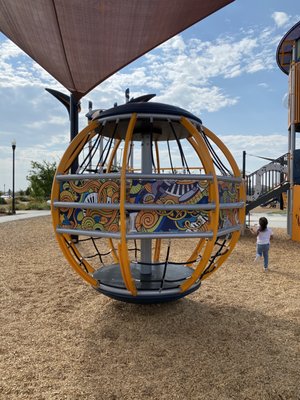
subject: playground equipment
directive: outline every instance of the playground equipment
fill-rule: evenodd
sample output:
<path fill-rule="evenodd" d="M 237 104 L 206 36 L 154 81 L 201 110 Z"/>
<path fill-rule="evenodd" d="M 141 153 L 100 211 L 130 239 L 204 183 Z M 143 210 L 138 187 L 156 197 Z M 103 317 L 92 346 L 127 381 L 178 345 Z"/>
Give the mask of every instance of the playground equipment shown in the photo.
<path fill-rule="evenodd" d="M 212 1 L 178 0 L 175 6 L 170 0 L 154 3 L 149 0 L 134 3 L 134 8 L 122 0 L 103 1 L 98 5 L 92 0 L 78 3 L 45 1 L 7 2 L 0 10 L 0 30 L 71 92 L 69 100 L 51 91 L 65 105 L 69 103 L 71 143 L 60 163 L 53 187 L 52 204 L 53 221 L 61 248 L 73 268 L 88 282 L 98 290 L 110 296 L 128 301 L 147 302 L 172 300 L 183 296 L 198 288 L 202 279 L 206 278 L 222 264 L 231 252 L 239 236 L 239 231 L 244 219 L 244 190 L 238 168 L 228 150 L 214 134 L 202 126 L 199 119 L 183 110 L 168 106 L 137 102 L 126 107 L 118 107 L 95 116 L 89 125 L 78 135 L 78 112 L 80 99 L 96 86 L 123 67 L 163 42 L 233 1 L 229 0 L 216 0 Z M 171 244 L 178 239 L 181 247 L 185 240 L 196 239 L 197 243 L 185 261 L 171 261 Z M 187 161 L 196 163 L 197 171 L 189 166 Z M 166 157 L 170 165 L 164 166 Z M 122 165 L 117 163 L 119 157 Z"/>
<path fill-rule="evenodd" d="M 245 192 L 239 169 L 229 151 L 217 136 L 203 126 L 201 120 L 189 112 L 174 106 L 152 102 L 148 102 L 150 95 L 104 111 L 91 112 L 89 125 L 75 137 L 63 156 L 56 173 L 52 194 L 52 214 L 54 227 L 59 244 L 67 260 L 78 274 L 98 291 L 117 300 L 140 303 L 150 303 L 176 300 L 198 289 L 202 281 L 218 269 L 230 254 L 239 238 L 245 215 Z M 175 249 L 181 249 L 185 259 L 176 258 Z"/>
<path fill-rule="evenodd" d="M 260 205 L 265 205 L 278 200 L 281 204 L 281 208 L 283 208 L 283 194 L 286 193 L 289 188 L 287 159 L 288 161 L 288 154 L 285 154 L 278 158 L 273 160 L 268 163 L 245 177 L 246 183 L 246 214 L 248 214 L 251 210 Z"/>
<path fill-rule="evenodd" d="M 289 76 L 289 100 L 288 123 L 288 130 L 289 134 L 288 139 L 288 180 L 290 184 L 290 188 L 288 194 L 288 234 L 295 240 L 300 241 L 300 152 L 296 148 L 296 132 L 300 132 L 300 20 L 285 35 L 280 42 L 277 49 L 277 62 L 280 69 Z"/>

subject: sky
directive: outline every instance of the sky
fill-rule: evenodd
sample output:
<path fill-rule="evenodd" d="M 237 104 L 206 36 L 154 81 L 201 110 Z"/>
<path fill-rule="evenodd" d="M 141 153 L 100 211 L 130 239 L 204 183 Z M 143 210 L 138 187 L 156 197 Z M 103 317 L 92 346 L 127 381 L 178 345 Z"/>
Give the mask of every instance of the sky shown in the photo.
<path fill-rule="evenodd" d="M 226 144 L 241 168 L 243 151 L 247 152 L 246 169 L 249 174 L 267 162 L 254 156 L 276 158 L 287 152 L 287 119 L 286 96 L 288 89 L 288 77 L 278 67 L 276 61 L 276 49 L 282 37 L 300 18 L 300 8 L 297 0 L 237 0 L 191 27 L 129 65 L 102 83 L 82 99 L 80 118 L 80 130 L 87 125 L 85 115 L 88 110 L 88 101 L 92 101 L 94 109 L 112 107 L 114 103 L 125 103 L 125 89 L 130 88 L 130 97 L 156 92 L 155 101 L 179 106 L 193 113 Z M 69 119 L 66 109 L 53 97 L 45 91 L 46 86 L 69 94 L 64 88 L 6 37 L 0 33 L 0 191 L 12 189 L 12 140 L 16 140 L 16 163 L 15 190 L 26 189 L 29 185 L 27 177 L 31 168 L 31 161 L 59 161 L 69 143 Z"/>

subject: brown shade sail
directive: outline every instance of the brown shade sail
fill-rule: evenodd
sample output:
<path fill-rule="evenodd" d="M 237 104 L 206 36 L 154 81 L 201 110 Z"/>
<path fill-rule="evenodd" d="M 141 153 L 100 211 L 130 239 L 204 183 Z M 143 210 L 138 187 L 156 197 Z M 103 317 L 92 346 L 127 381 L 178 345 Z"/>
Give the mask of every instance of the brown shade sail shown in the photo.
<path fill-rule="evenodd" d="M 79 99 L 101 82 L 132 61 L 173 36 L 234 0 L 52 0 L 0 0 L 0 30 Z"/>

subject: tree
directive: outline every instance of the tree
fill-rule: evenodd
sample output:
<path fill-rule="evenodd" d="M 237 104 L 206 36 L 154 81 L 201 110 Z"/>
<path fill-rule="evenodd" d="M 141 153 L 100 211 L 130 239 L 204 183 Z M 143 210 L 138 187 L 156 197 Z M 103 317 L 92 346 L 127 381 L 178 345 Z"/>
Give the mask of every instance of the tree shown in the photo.
<path fill-rule="evenodd" d="M 27 179 L 30 183 L 30 194 L 34 197 L 40 199 L 45 199 L 50 198 L 52 186 L 52 184 L 57 166 L 56 167 L 56 162 L 49 162 L 45 161 L 41 162 L 31 161 L 31 166 L 32 168 L 27 177 Z"/>

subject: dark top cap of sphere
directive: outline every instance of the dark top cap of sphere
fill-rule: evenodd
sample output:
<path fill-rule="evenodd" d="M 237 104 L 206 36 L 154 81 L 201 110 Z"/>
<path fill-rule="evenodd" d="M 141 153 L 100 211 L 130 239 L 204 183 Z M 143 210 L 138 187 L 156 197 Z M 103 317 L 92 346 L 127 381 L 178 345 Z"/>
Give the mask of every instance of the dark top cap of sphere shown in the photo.
<path fill-rule="evenodd" d="M 96 112 L 93 116 L 93 120 L 116 116 L 116 117 L 121 115 L 134 113 L 152 115 L 159 115 L 182 116 L 192 120 L 202 125 L 202 121 L 197 117 L 191 113 L 181 108 L 174 106 L 166 104 L 153 102 L 128 102 L 128 103 L 112 108 L 102 112 Z"/>

